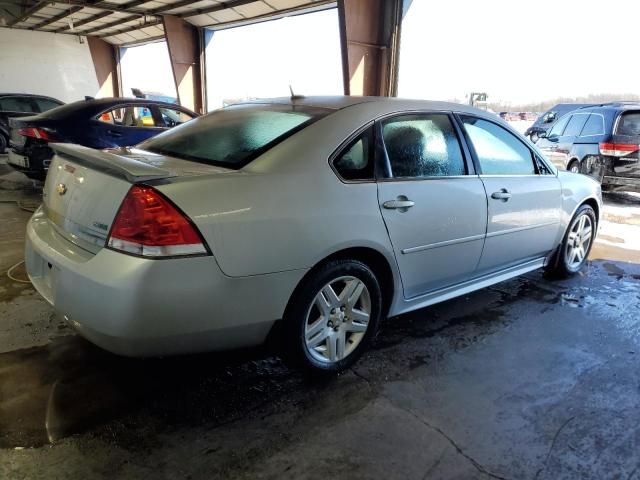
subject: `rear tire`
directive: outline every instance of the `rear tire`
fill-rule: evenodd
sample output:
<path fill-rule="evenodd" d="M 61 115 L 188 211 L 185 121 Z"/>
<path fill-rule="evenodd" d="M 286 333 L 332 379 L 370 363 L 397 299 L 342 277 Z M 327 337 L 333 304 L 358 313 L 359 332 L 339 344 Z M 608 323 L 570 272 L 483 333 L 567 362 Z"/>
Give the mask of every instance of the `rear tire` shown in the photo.
<path fill-rule="evenodd" d="M 596 215 L 592 207 L 585 204 L 578 208 L 567 229 L 562 242 L 558 248 L 550 265 L 546 268 L 546 272 L 549 276 L 557 278 L 566 278 L 578 272 L 585 264 L 594 242 L 597 226 Z"/>
<path fill-rule="evenodd" d="M 367 348 L 377 332 L 382 310 L 382 294 L 378 280 L 370 268 L 365 264 L 357 260 L 348 259 L 330 261 L 311 273 L 295 291 L 284 315 L 284 350 L 285 358 L 289 363 L 314 373 L 337 373 L 353 365 Z"/>
<path fill-rule="evenodd" d="M 570 162 L 568 166 L 567 165 L 567 170 L 573 173 L 580 173 L 580 164 L 577 160 L 573 160 L 575 161 Z"/>

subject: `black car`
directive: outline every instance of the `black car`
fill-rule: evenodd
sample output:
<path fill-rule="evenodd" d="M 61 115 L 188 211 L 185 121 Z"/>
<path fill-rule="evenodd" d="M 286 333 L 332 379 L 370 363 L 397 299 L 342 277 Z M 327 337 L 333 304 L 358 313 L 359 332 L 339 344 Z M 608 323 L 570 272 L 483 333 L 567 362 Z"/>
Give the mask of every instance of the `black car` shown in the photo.
<path fill-rule="evenodd" d="M 9 143 L 9 118 L 30 115 L 45 112 L 53 108 L 63 105 L 63 102 L 51 97 L 38 95 L 11 93 L 0 93 L 0 153 L 4 153 Z"/>
<path fill-rule="evenodd" d="M 170 128 L 195 118 L 198 114 L 178 105 L 146 99 L 117 98 L 88 99 L 61 106 L 36 116 L 14 118 L 10 120 L 10 147 L 8 164 L 33 179 L 44 180 L 53 152 L 47 143 L 73 143 L 97 149 L 115 148 L 135 145 Z"/>
<path fill-rule="evenodd" d="M 537 145 L 556 166 L 573 172 L 587 174 L 600 181 L 604 190 L 627 190 L 640 191 L 640 103 L 624 103 L 605 104 L 578 109 L 560 118 L 548 133 L 542 133 Z"/>
<path fill-rule="evenodd" d="M 525 132 L 525 136 L 529 137 L 532 142 L 536 143 L 540 137 L 540 133 L 545 132 L 552 128 L 556 121 L 567 113 L 580 108 L 591 106 L 594 104 L 566 103 L 556 105 L 538 117 L 531 127 L 528 128 Z"/>

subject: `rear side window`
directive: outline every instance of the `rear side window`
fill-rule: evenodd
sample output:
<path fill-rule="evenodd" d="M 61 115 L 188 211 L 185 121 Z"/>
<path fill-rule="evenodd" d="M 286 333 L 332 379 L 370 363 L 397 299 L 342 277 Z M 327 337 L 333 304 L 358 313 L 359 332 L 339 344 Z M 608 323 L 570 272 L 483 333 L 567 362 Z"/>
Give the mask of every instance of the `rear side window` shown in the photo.
<path fill-rule="evenodd" d="M 575 114 L 571 116 L 571 117 L 563 133 L 563 136 L 578 136 L 582 130 L 589 116 L 588 114 Z"/>
<path fill-rule="evenodd" d="M 343 150 L 338 155 L 333 162 L 334 168 L 343 180 L 356 181 L 374 180 L 374 170 L 372 150 L 373 148 L 373 128 L 369 128 L 354 140 Z"/>
<path fill-rule="evenodd" d="M 494 175 L 528 175 L 535 174 L 535 170 L 532 153 L 527 146 L 514 135 L 498 125 L 480 118 L 464 116 L 462 118 L 468 136 L 474 149 L 483 174 Z"/>
<path fill-rule="evenodd" d="M 621 115 L 618 124 L 616 134 L 621 135 L 636 136 L 640 135 L 640 112 L 629 112 Z"/>
<path fill-rule="evenodd" d="M 138 147 L 152 152 L 224 167 L 238 169 L 289 136 L 313 122 L 328 114 L 330 110 L 322 108 L 292 105 L 266 104 L 246 104 L 226 107 L 179 126 L 140 144 Z"/>
<path fill-rule="evenodd" d="M 32 102 L 30 98 L 20 97 L 4 97 L 0 99 L 0 110 L 5 111 L 19 112 L 30 113 L 38 113 L 33 102 Z"/>
<path fill-rule="evenodd" d="M 604 126 L 604 119 L 601 115 L 597 114 L 591 114 L 585 124 L 581 133 L 581 136 L 587 136 L 604 135 L 605 131 Z"/>
<path fill-rule="evenodd" d="M 455 131 L 447 114 L 416 114 L 399 116 L 385 121 L 382 125 L 383 138 L 390 166 L 392 177 L 397 178 L 410 178 L 466 175 L 466 171 L 461 148 Z"/>
<path fill-rule="evenodd" d="M 46 98 L 35 98 L 32 100 L 34 100 L 38 108 L 39 112 L 45 112 L 54 108 L 61 106 L 62 104 Z"/>

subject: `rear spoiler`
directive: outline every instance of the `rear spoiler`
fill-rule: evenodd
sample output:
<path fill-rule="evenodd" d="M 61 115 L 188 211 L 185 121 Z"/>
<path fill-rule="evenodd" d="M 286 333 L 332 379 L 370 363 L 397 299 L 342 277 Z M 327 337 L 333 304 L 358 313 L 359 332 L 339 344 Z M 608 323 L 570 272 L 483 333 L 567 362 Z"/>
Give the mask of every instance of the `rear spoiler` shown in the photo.
<path fill-rule="evenodd" d="M 54 150 L 57 155 L 68 158 L 74 162 L 92 169 L 97 170 L 114 177 L 125 179 L 131 183 L 141 182 L 154 179 L 172 177 L 176 175 L 171 172 L 157 167 L 130 157 L 90 148 L 75 144 L 55 143 L 49 143 L 49 146 Z"/>

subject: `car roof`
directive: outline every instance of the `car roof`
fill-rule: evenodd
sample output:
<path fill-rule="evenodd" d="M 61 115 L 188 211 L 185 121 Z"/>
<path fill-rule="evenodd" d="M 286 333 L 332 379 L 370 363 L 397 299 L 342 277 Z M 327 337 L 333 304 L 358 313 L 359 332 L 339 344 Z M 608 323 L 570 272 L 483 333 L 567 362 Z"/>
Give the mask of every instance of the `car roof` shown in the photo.
<path fill-rule="evenodd" d="M 447 111 L 464 112 L 499 118 L 496 114 L 475 108 L 467 105 L 449 102 L 396 98 L 398 97 L 354 96 L 294 96 L 263 99 L 259 99 L 236 103 L 235 105 L 248 104 L 279 104 L 283 105 L 317 107 L 334 110 L 338 110 L 356 105 L 366 104 L 373 110 L 385 111 L 404 110 L 426 110 Z"/>
<path fill-rule="evenodd" d="M 21 93 L 0 93 L 0 97 L 17 96 L 23 97 L 38 98 L 43 98 L 53 100 L 60 103 L 64 103 L 63 102 L 55 98 L 50 96 L 37 94 Z"/>
<path fill-rule="evenodd" d="M 87 115 L 89 116 L 96 115 L 112 106 L 121 104 L 134 105 L 154 105 L 163 106 L 169 108 L 177 108 L 192 113 L 197 116 L 196 112 L 192 112 L 188 109 L 177 104 L 147 99 L 120 97 L 106 97 L 108 98 L 93 99 L 91 98 L 70 103 L 53 109 L 40 115 L 51 118 L 59 118 L 70 117 L 80 115 Z"/>

